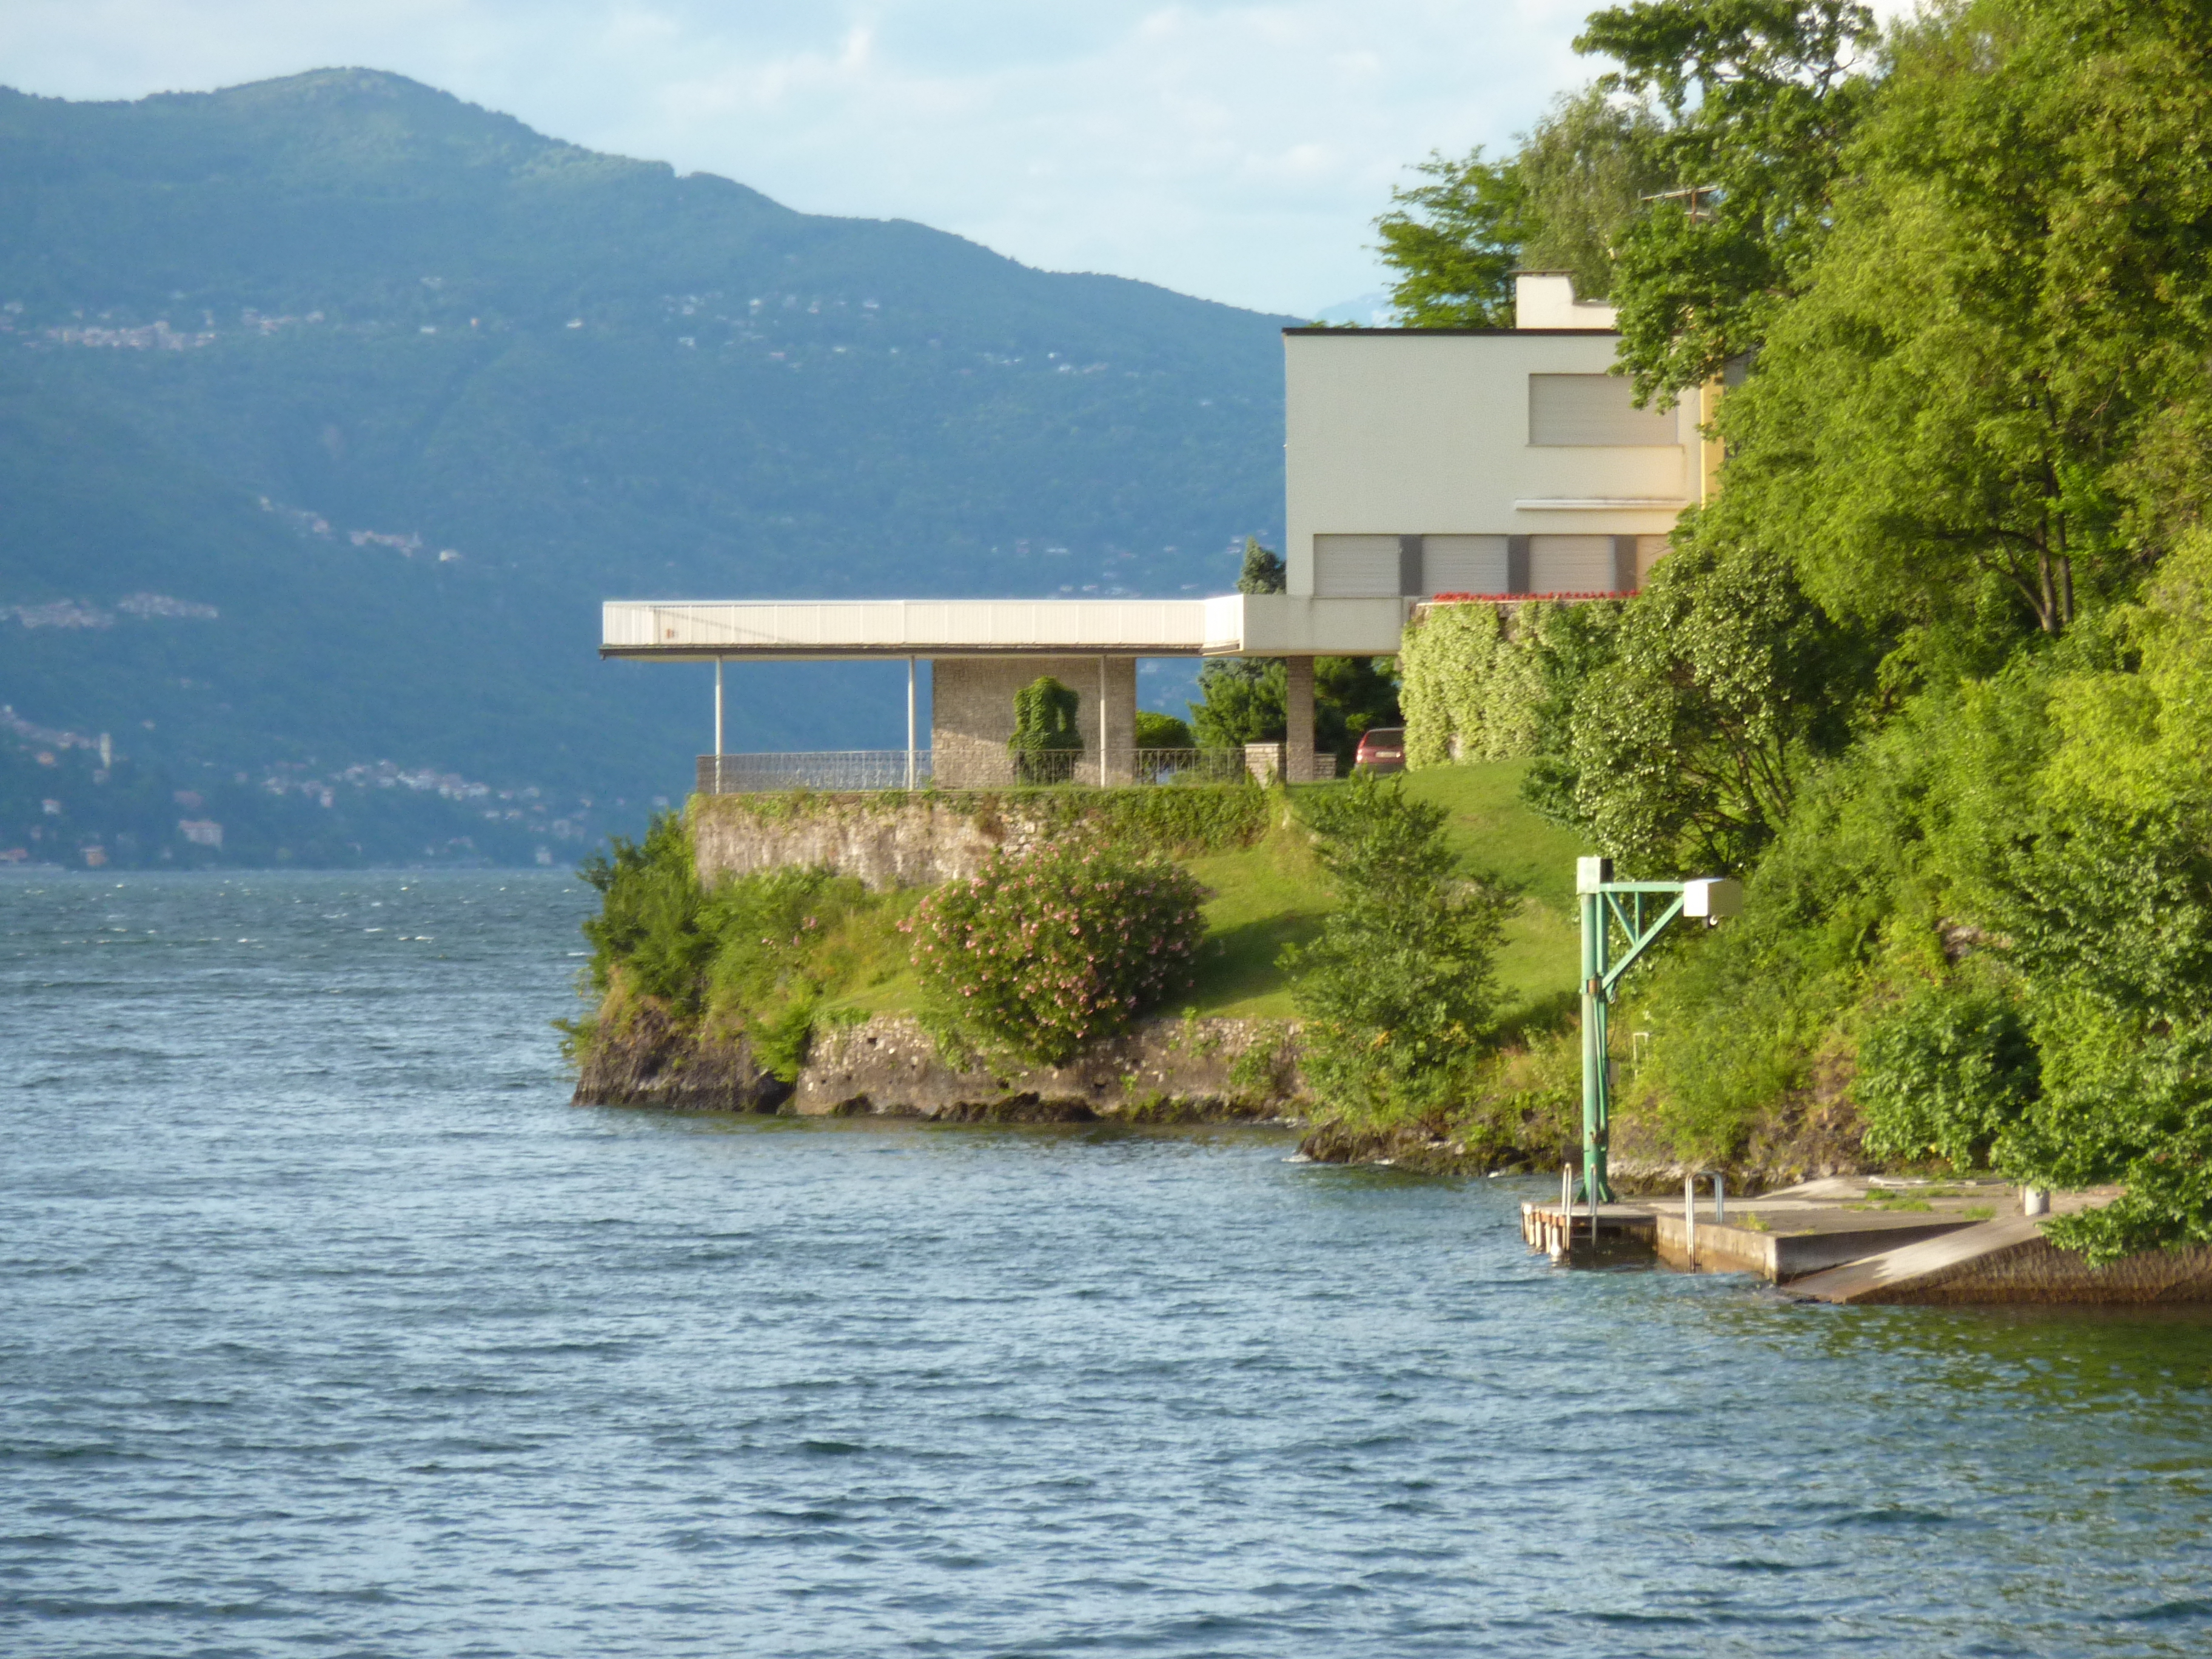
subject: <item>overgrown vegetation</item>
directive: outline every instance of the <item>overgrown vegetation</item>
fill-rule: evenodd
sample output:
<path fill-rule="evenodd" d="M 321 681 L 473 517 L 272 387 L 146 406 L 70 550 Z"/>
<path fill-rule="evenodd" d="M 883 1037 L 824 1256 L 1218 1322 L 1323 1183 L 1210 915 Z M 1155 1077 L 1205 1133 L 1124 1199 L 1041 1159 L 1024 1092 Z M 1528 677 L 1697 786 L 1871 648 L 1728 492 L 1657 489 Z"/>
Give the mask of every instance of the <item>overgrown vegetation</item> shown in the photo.
<path fill-rule="evenodd" d="M 1460 875 L 1442 834 L 1445 814 L 1440 807 L 1408 798 L 1399 785 L 1364 776 L 1340 788 L 1309 794 L 1300 815 L 1315 836 L 1317 861 L 1337 890 L 1339 903 L 1311 945 L 1286 946 L 1284 957 L 1304 1024 L 1304 1060 L 1308 1078 L 1323 1100 L 1340 1111 L 1369 1115 L 1431 1109 L 1461 1091 L 1496 1015 L 1495 960 L 1511 897 L 1492 880 Z"/>
<path fill-rule="evenodd" d="M 2212 544 L 2199 526 L 2212 447 L 2212 14 L 2195 0 L 1963 0 L 1875 32 L 1859 5 L 1654 0 L 1595 14 L 1580 44 L 1613 63 L 1587 94 L 1617 112 L 1607 141 L 1659 182 L 1609 222 L 1603 263 L 1640 396 L 1664 400 L 1727 372 L 1717 423 L 1729 453 L 1717 501 L 1683 520 L 1645 594 L 1559 645 L 1543 611 L 1437 611 L 1406 649 L 1409 748 L 1419 765 L 1461 754 L 1529 756 L 1529 799 L 1636 872 L 1746 874 L 1747 912 L 1724 928 L 1672 940 L 1628 988 L 1632 1026 L 1651 1035 L 1628 1103 L 1699 1159 L 1736 1156 L 1757 1126 L 1854 1103 L 1872 1154 L 1993 1169 L 2030 1185 L 2123 1184 L 2118 1203 L 2055 1223 L 2052 1235 L 2097 1257 L 2212 1236 Z M 1522 204 L 1467 236 L 1471 255 L 1526 257 L 1547 201 L 1534 143 L 1468 186 Z M 1425 254 L 1403 238 L 1392 246 L 1410 280 Z M 1474 264 L 1428 273 L 1447 287 Z"/>
<path fill-rule="evenodd" d="M 1007 745 L 1018 780 L 1029 785 L 1065 781 L 1070 763 L 1085 747 L 1077 726 L 1079 696 L 1073 690 L 1051 676 L 1042 676 L 1019 690 L 1015 697 L 1015 726 Z"/>
<path fill-rule="evenodd" d="M 911 962 L 915 937 L 899 930 L 921 894 L 871 894 L 817 872 L 787 871 L 699 888 L 683 823 L 665 817 L 637 845 L 618 841 L 584 872 L 603 896 L 586 983 L 595 1012 L 568 1029 L 579 1053 L 601 1039 L 617 1042 L 649 1009 L 688 1034 L 750 1042 L 760 1059 L 788 1079 L 803 1062 L 808 1036 L 825 1024 L 874 1013 L 927 1015 L 932 1000 Z M 939 807 L 1012 815 L 1085 794 L 1099 810 L 1045 837 L 1048 847 L 1109 843 L 1140 863 L 1176 857 L 1176 880 L 1191 882 L 1204 932 L 1188 956 L 1192 983 L 1160 1005 L 1192 1020 L 1218 1015 L 1276 1022 L 1280 1039 L 1249 1049 L 1231 1082 L 1250 1093 L 1279 1094 L 1291 1087 L 1299 1060 L 1291 977 L 1279 963 L 1286 945 L 1315 946 L 1341 902 L 1310 830 L 1287 810 L 1341 789 L 1328 785 L 1307 789 L 1036 791 L 939 799 Z M 1503 1054 L 1482 1053 L 1466 1071 L 1468 1098 L 1455 1103 L 1442 1090 L 1394 1089 L 1390 1100 L 1430 1102 L 1408 1121 L 1439 1124 L 1472 1155 L 1502 1161 L 1552 1144 L 1572 1097 L 1572 1052 L 1545 1036 L 1571 995 L 1574 947 L 1565 896 L 1574 838 L 1533 817 L 1516 799 L 1519 763 L 1449 768 L 1395 780 L 1388 788 L 1434 822 L 1453 873 L 1447 897 L 1486 892 L 1498 904 L 1486 1029 L 1505 1041 Z M 693 804 L 702 817 L 743 809 L 766 828 L 808 814 L 881 811 L 882 797 L 718 797 Z M 1227 818 L 1235 833 L 1192 836 L 1181 820 L 1117 830 L 1110 802 L 1143 825 L 1149 804 L 1185 795 L 1258 805 L 1257 820 Z M 1024 1057 L 997 1036 L 940 1017 L 930 1020 L 957 1052 L 981 1048 Z M 1371 908 L 1352 933 L 1382 927 Z M 1377 1107 L 1358 1121 L 1378 1125 L 1393 1108 Z"/>
<path fill-rule="evenodd" d="M 1110 844 L 1059 844 L 1022 856 L 996 854 L 974 878 L 933 888 L 902 926 L 914 938 L 913 960 L 928 997 L 931 1021 L 964 1044 L 1052 1064 L 1064 1063 L 1088 1044 L 1118 1035 L 1176 992 L 1187 990 L 1202 931 L 1199 888 L 1188 874 L 1162 858 L 1135 856 Z"/>
<path fill-rule="evenodd" d="M 782 868 L 702 887 L 696 878 L 690 842 L 679 817 L 659 815 L 640 842 L 613 837 L 609 852 L 589 860 L 580 872 L 601 895 L 601 912 L 583 925 L 593 951 L 585 975 L 597 1003 L 592 1017 L 567 1027 L 573 1048 L 592 1042 L 601 1024 L 616 1026 L 648 1005 L 683 1026 L 711 1036 L 745 1039 L 760 1066 L 787 1082 L 796 1079 L 824 1000 L 884 974 L 890 935 L 912 901 L 905 895 L 870 895 L 858 881 L 811 868 Z"/>

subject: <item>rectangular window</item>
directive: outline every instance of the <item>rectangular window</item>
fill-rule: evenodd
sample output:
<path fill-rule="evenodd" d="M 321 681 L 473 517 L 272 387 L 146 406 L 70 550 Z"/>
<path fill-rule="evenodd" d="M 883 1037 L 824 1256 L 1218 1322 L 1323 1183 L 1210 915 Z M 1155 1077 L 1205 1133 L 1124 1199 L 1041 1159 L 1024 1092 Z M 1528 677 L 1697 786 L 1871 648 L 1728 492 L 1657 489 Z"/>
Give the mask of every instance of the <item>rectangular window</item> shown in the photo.
<path fill-rule="evenodd" d="M 1529 444 L 1546 447 L 1656 447 L 1678 445 L 1678 410 L 1638 409 L 1632 404 L 1633 384 L 1627 377 L 1607 374 L 1535 374 L 1529 376 Z"/>
<path fill-rule="evenodd" d="M 1502 593 L 1508 590 L 1507 538 L 1502 535 L 1431 535 L 1423 538 L 1424 568 L 1423 590 L 1427 593 Z"/>
<path fill-rule="evenodd" d="M 1316 535 L 1315 539 L 1315 595 L 1331 598 L 1393 598 L 1400 596 L 1400 537 L 1394 535 Z"/>
<path fill-rule="evenodd" d="M 1536 535 L 1530 538 L 1530 566 L 1528 590 L 1533 592 L 1604 592 L 1616 591 L 1613 538 L 1604 535 Z"/>

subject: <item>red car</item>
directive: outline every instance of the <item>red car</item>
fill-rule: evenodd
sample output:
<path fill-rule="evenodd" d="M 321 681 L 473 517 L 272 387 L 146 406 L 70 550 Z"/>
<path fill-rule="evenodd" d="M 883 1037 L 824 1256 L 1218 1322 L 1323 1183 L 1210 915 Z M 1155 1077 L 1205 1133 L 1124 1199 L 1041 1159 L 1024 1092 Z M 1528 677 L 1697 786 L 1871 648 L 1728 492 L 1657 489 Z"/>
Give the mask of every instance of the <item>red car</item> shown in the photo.
<path fill-rule="evenodd" d="M 1405 769 L 1404 731 L 1402 727 L 1371 728 L 1361 737 L 1354 755 L 1355 771 L 1373 774 L 1401 772 Z"/>

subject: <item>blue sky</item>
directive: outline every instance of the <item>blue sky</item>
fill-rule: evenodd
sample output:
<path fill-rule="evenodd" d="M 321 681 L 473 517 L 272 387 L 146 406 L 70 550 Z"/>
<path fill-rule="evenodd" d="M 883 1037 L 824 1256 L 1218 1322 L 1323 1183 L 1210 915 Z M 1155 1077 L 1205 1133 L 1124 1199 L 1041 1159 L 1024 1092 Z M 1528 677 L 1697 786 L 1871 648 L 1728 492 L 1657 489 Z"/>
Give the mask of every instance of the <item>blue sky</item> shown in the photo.
<path fill-rule="evenodd" d="M 1242 305 L 1304 315 L 1382 285 L 1370 251 L 1371 222 L 1408 165 L 1429 152 L 1510 142 L 1553 95 L 1592 72 L 1569 46 L 1589 0 L 1258 0 L 1257 3 L 902 0 L 793 5 L 672 0 L 10 0 L 0 8 L 0 83 L 71 98 L 130 98 L 160 90 L 202 89 L 339 64 L 392 69 L 514 115 L 559 138 L 736 178 L 805 211 L 917 219 L 1046 268 L 1109 271 Z"/>

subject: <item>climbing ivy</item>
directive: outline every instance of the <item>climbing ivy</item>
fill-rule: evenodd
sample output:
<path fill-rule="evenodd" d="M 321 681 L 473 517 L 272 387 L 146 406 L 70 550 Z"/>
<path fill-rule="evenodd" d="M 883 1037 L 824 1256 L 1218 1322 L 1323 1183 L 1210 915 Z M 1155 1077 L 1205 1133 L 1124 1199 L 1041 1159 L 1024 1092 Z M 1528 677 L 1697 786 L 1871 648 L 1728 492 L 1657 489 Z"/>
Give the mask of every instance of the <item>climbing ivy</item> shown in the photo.
<path fill-rule="evenodd" d="M 1585 602 L 1571 605 L 1533 599 L 1513 605 L 1479 603 L 1430 605 L 1404 635 L 1401 698 L 1406 722 L 1408 765 L 1416 768 L 1468 761 L 1523 758 L 1543 751 L 1563 711 L 1563 672 L 1580 664 L 1591 637 L 1609 633 L 1621 608 L 1619 602 Z"/>

